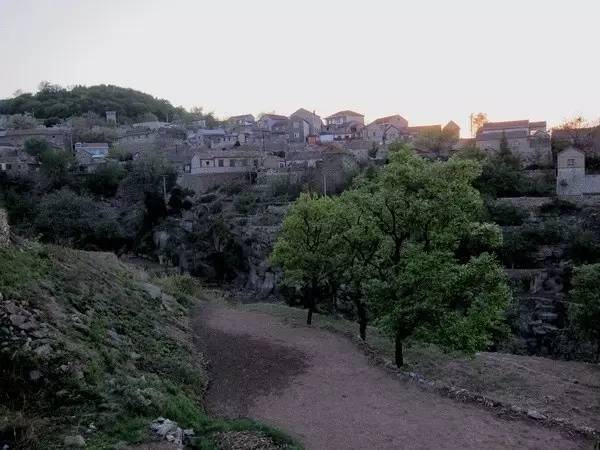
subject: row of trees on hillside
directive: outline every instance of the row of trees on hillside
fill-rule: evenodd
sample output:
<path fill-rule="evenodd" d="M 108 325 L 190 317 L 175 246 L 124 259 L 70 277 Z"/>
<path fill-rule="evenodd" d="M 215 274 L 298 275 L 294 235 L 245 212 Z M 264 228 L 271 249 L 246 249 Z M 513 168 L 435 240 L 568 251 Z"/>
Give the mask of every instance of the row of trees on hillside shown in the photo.
<path fill-rule="evenodd" d="M 368 321 L 373 321 L 394 337 L 396 345 L 396 365 L 403 365 L 403 343 L 410 337 L 469 352 L 485 348 L 504 332 L 504 311 L 510 296 L 503 269 L 489 251 L 501 244 L 501 233 L 497 226 L 481 222 L 483 202 L 473 183 L 480 174 L 480 165 L 473 160 L 453 158 L 446 162 L 429 162 L 415 155 L 410 149 L 400 145 L 393 145 L 390 152 L 390 163 L 379 172 L 362 177 L 353 188 L 334 198 L 303 194 L 291 208 L 274 249 L 271 261 L 283 269 L 285 286 L 307 307 L 309 325 L 318 305 L 328 310 L 343 301 L 353 304 L 359 323 L 360 335 L 364 340 Z"/>

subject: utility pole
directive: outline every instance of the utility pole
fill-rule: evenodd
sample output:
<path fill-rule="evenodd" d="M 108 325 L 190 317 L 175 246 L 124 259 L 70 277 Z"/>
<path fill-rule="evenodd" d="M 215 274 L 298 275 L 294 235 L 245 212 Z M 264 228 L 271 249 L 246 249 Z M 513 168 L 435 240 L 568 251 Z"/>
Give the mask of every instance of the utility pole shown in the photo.
<path fill-rule="evenodd" d="M 164 175 L 162 176 L 163 182 L 163 192 L 165 207 L 167 204 L 167 199 L 166 182 L 166 176 Z"/>

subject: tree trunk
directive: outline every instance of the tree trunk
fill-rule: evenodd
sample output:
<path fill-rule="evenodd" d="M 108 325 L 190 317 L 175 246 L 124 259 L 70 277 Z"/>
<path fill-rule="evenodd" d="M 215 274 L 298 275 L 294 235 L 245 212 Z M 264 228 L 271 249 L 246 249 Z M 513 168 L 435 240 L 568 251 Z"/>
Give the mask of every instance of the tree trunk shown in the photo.
<path fill-rule="evenodd" d="M 600 362 L 600 340 L 598 340 L 596 344 L 596 349 L 595 362 L 598 363 Z"/>
<path fill-rule="evenodd" d="M 404 362 L 403 359 L 403 345 L 402 338 L 399 332 L 396 333 L 395 342 L 395 361 L 396 365 L 398 368 L 402 367 Z"/>
<path fill-rule="evenodd" d="M 312 321 L 313 310 L 313 306 L 311 304 L 308 309 L 307 320 L 307 325 L 311 325 Z"/>
<path fill-rule="evenodd" d="M 366 340 L 367 318 L 366 310 L 365 305 L 360 300 L 357 304 L 357 311 L 359 323 L 359 331 L 360 337 L 363 341 Z"/>

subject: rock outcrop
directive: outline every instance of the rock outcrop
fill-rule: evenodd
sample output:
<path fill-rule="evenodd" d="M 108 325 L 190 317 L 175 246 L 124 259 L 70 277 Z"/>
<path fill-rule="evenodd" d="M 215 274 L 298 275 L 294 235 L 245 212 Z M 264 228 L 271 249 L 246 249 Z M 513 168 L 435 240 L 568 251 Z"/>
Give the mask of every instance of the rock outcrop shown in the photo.
<path fill-rule="evenodd" d="M 0 209 L 0 248 L 7 248 L 10 243 L 10 228 L 8 224 L 7 214 L 4 209 Z"/>

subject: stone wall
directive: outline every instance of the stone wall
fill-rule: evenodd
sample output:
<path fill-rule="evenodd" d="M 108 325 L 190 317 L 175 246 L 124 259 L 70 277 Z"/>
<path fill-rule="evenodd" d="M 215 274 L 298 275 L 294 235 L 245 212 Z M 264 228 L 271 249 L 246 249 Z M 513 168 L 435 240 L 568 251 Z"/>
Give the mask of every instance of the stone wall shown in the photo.
<path fill-rule="evenodd" d="M 4 209 L 0 209 L 0 248 L 7 248 L 10 243 L 10 229 L 8 223 L 6 211 Z"/>

